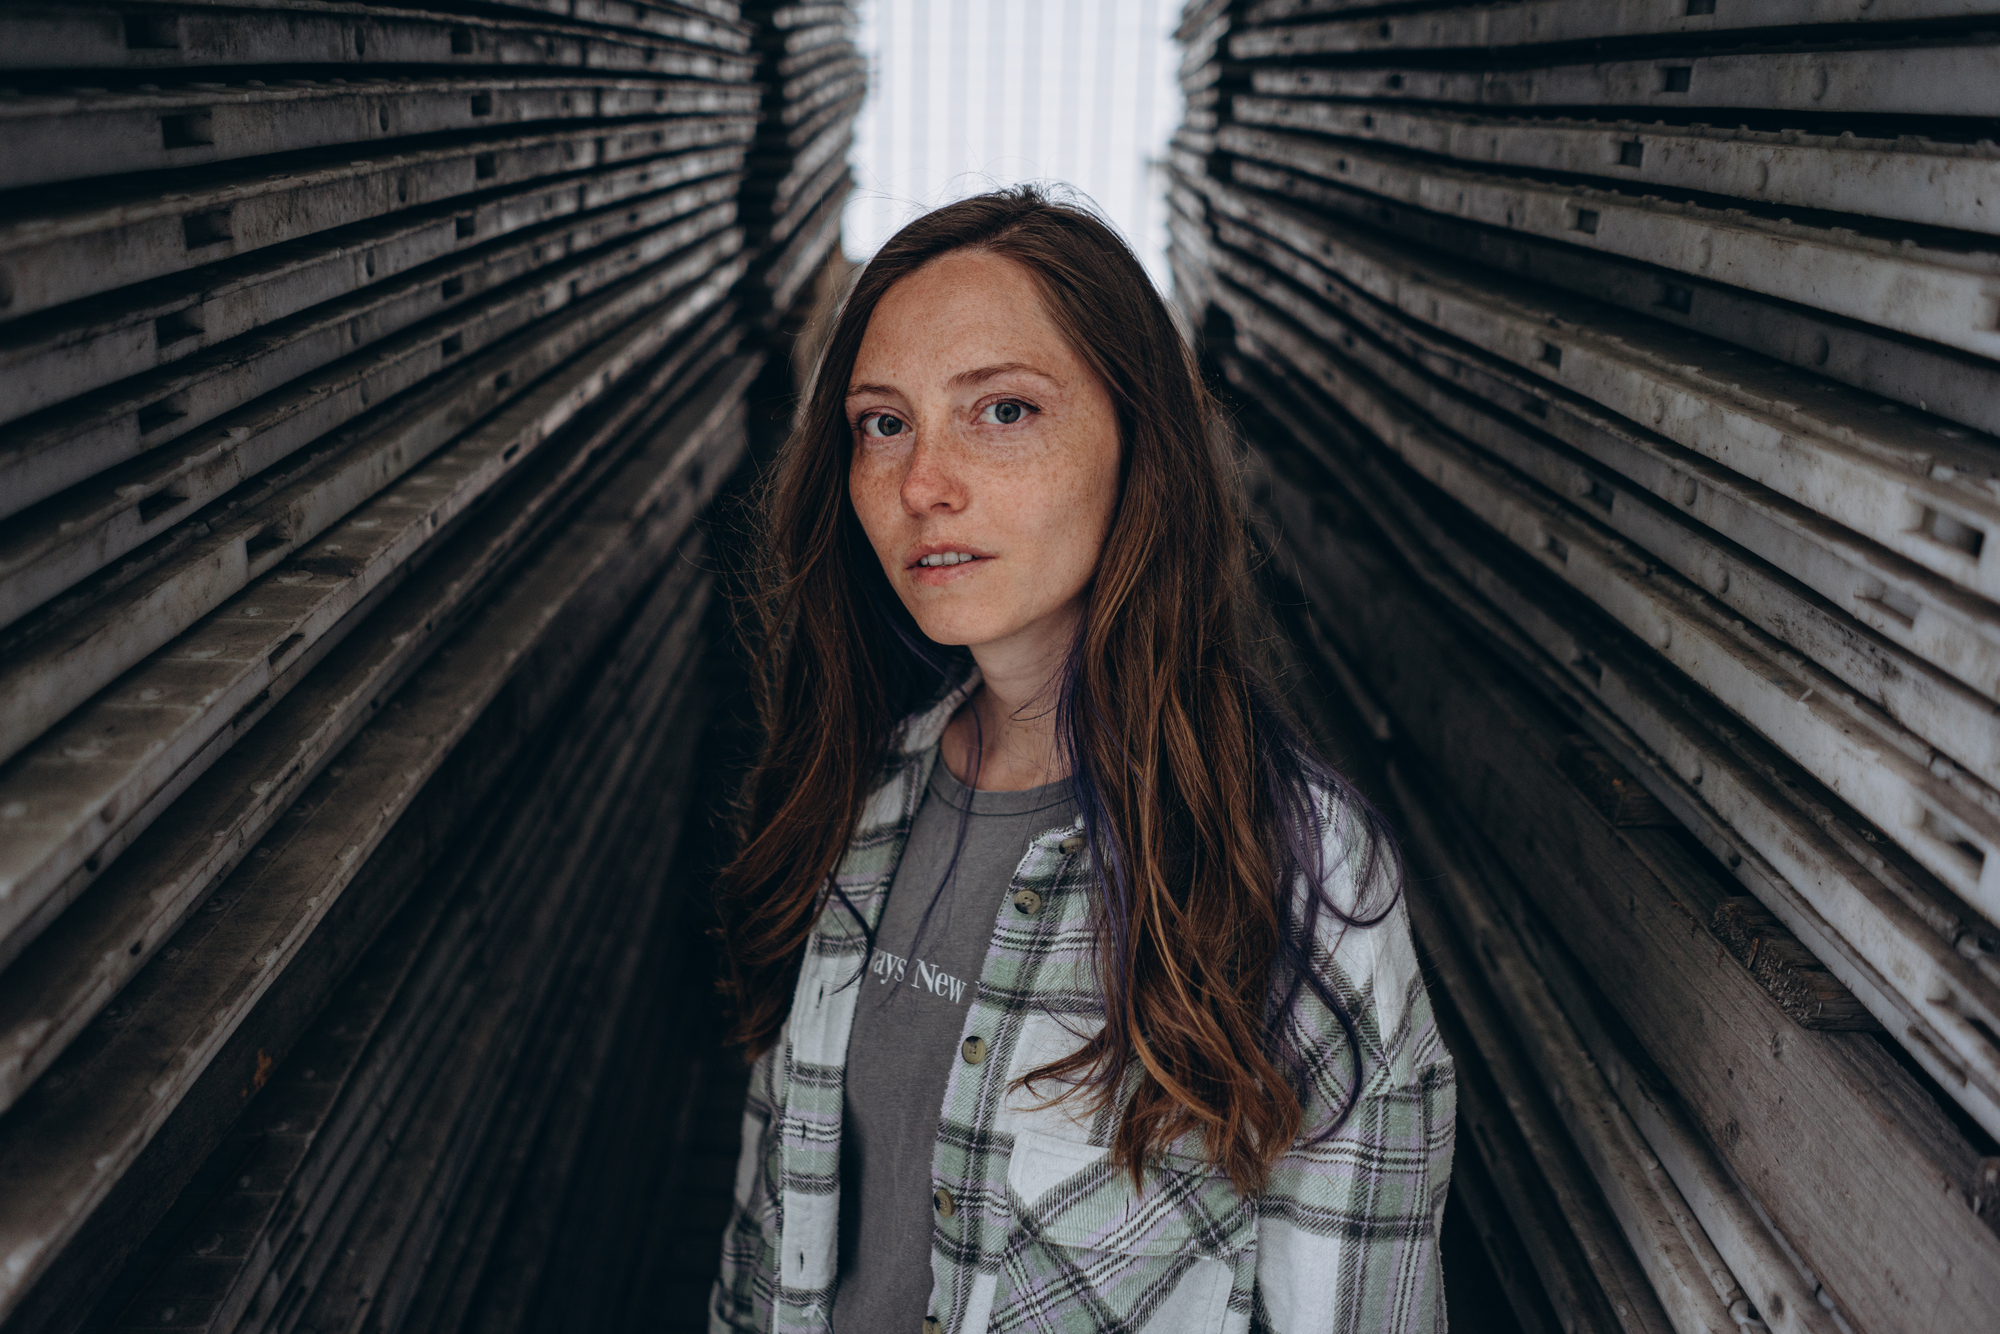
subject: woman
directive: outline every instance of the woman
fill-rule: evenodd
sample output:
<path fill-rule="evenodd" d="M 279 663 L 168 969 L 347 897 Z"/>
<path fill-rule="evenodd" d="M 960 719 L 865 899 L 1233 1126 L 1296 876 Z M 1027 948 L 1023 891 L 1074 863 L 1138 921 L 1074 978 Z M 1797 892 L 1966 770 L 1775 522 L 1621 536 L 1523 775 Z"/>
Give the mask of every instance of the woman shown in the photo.
<path fill-rule="evenodd" d="M 711 1328 L 905 1334 L 995 1330 L 1442 1330 L 1437 1237 L 1451 1153 L 1454 1085 L 1414 964 L 1391 845 L 1364 803 L 1296 737 L 1250 660 L 1251 587 L 1242 517 L 1208 397 L 1165 308 L 1132 253 L 1095 217 L 1024 188 L 968 199 L 918 219 L 882 248 L 847 299 L 765 501 L 772 582 L 762 600 L 766 749 L 746 791 L 746 846 L 725 874 L 726 933 L 738 1037 L 756 1057 L 736 1193 Z"/>

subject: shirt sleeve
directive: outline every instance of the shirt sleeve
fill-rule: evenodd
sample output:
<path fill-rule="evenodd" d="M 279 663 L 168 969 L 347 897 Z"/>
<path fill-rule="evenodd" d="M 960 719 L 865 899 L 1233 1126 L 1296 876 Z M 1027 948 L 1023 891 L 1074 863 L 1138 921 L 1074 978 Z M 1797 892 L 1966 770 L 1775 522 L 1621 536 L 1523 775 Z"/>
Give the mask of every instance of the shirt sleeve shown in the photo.
<path fill-rule="evenodd" d="M 1320 965 L 1360 1036 L 1361 1082 L 1354 1106 L 1335 1134 L 1313 1143 L 1342 1107 L 1354 1082 L 1353 1050 L 1335 1015 L 1309 990 L 1291 1007 L 1292 1036 L 1306 1056 L 1306 1128 L 1298 1144 L 1275 1164 L 1260 1202 L 1251 1328 L 1276 1334 L 1444 1334 L 1447 1317 L 1437 1247 L 1453 1152 L 1456 1083 L 1451 1058 L 1439 1039 L 1412 947 L 1406 910 L 1400 899 L 1376 926 L 1323 929 Z"/>
<path fill-rule="evenodd" d="M 709 1334 L 760 1331 L 770 1328 L 774 1293 L 781 1198 L 777 1117 L 781 1099 L 777 1081 L 782 1041 L 755 1062 L 744 1109 L 741 1146 L 735 1180 L 731 1217 L 723 1235 L 720 1273 L 710 1295 Z"/>

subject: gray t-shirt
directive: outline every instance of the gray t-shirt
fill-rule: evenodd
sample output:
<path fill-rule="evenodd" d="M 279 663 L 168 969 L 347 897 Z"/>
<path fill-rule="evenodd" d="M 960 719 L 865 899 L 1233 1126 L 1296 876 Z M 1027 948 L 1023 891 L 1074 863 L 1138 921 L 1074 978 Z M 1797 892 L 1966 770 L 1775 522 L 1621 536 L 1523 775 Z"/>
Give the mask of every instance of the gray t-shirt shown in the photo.
<path fill-rule="evenodd" d="M 1025 791 L 973 791 L 956 780 L 941 761 L 935 767 L 888 895 L 858 1002 L 848 1047 L 841 1152 L 840 1268 L 831 1321 L 835 1334 L 867 1334 L 916 1329 L 928 1311 L 931 1292 L 932 1157 L 946 1086 L 1000 909 L 1031 838 L 1077 817 L 1068 780 Z M 956 850 L 959 858 L 949 882 L 938 892 Z"/>

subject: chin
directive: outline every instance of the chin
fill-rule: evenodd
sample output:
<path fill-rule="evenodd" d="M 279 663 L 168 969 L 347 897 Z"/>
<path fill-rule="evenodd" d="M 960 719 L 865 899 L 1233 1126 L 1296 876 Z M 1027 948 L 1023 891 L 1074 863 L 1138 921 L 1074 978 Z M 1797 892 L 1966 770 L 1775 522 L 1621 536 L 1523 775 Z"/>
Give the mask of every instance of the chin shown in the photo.
<path fill-rule="evenodd" d="M 1005 636 L 1011 627 L 986 616 L 941 614 L 938 609 L 931 609 L 930 615 L 913 608 L 912 613 L 919 629 L 927 638 L 941 645 L 959 647 L 973 647 Z"/>

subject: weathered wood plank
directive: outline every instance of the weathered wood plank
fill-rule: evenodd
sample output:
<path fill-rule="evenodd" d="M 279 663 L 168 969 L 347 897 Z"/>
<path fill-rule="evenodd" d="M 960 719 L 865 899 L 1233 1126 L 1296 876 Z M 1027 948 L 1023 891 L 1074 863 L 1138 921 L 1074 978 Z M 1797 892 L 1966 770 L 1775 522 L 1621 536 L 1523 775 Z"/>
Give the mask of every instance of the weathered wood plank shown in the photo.
<path fill-rule="evenodd" d="M 608 618 L 628 603 L 635 583 L 667 559 L 692 516 L 694 497 L 675 493 L 676 473 L 702 437 L 733 417 L 744 372 L 756 369 L 748 358 L 739 372 L 716 378 L 654 452 L 634 461 L 580 522 L 573 524 L 458 641 L 437 655 L 287 813 L 266 843 L 273 855 L 252 858 L 226 884 L 199 948 L 154 961 L 133 992 L 135 1020 L 82 1045 L 8 1115 L 0 1153 L 0 1248 L 21 1263 L 0 1277 L 0 1318 L 7 1314 L 137 1159 L 179 1100 L 199 1085 L 211 1062 L 288 967 L 437 767 L 518 667 L 534 668 L 534 649 L 552 643 L 580 661 Z M 555 661 L 519 677 L 523 706 L 559 695 L 568 678 Z"/>
<path fill-rule="evenodd" d="M 1813 950 L 1891 1031 L 1912 1036 L 1916 1056 L 1985 1126 L 2000 1127 L 2000 1050 L 1968 1016 L 1997 1006 L 1991 951 L 1965 947 L 1985 938 L 1972 924 L 1982 920 L 1890 844 L 1843 811 L 1821 787 L 1735 723 L 1648 648 L 1627 650 L 1618 630 L 1585 632 L 1599 613 L 1550 580 L 1528 595 L 1506 581 L 1405 495 L 1401 484 L 1379 475 L 1375 482 L 1424 536 L 1403 546 L 1404 556 L 1420 566 L 1439 561 L 1418 551 L 1446 552 L 1458 574 L 1444 577 L 1444 587 L 1461 588 L 1461 578 L 1506 608 L 1504 627 L 1481 597 L 1464 604 L 1472 619 L 1503 638 L 1519 637 L 1529 661 L 1551 664 L 1550 685 L 1588 720 L 1597 741 L 1629 767 Z M 1350 471 L 1379 474 L 1380 447 L 1330 418 L 1316 418 L 1303 438 L 1346 453 Z"/>
<path fill-rule="evenodd" d="M 148 456 L 107 469 L 14 520 L 0 544 L 0 626 L 11 622 L 177 524 L 299 446 L 306 431 L 335 429 L 420 376 L 434 373 L 735 223 L 734 176 L 543 227 L 496 247 L 449 259 L 265 327 L 250 337 L 15 425 L 9 447 L 25 465 L 36 454 L 116 460 L 145 450 Z M 277 425 L 268 409 L 256 415 L 267 430 L 241 424 L 191 437 L 196 429 L 269 393 L 313 404 Z M 172 437 L 153 442 L 140 427 L 151 412 L 180 414 L 153 433 Z"/>
<path fill-rule="evenodd" d="M 106 601 L 64 640 L 16 663 L 6 677 L 25 686 L 0 706 L 0 717 L 28 744 L 0 781 L 20 792 L 6 804 L 15 836 L 1 853 L 0 921 L 10 933 L 137 808 L 238 711 L 282 678 L 282 672 L 452 518 L 532 458 L 540 441 L 603 396 L 724 295 L 745 265 L 740 257 L 678 290 L 651 291 L 646 276 L 612 298 L 677 295 L 595 349 L 577 346 L 593 331 L 588 318 L 522 336 L 523 346 L 502 348 L 314 452 L 261 503 L 206 532 L 152 578 L 160 606 Z M 94 677 L 106 682 L 141 660 L 154 663 L 54 728 L 31 710 L 38 701 L 54 709 Z M 587 353 L 511 405 L 512 374 Z M 424 460 L 463 432 L 468 407 L 505 409 L 437 458 Z M 206 645 L 182 632 L 211 616 L 220 641 Z M 152 685 L 140 678 L 157 668 L 168 678 Z"/>
<path fill-rule="evenodd" d="M 413 136 L 486 130 L 498 125 L 682 115 L 741 114 L 756 111 L 762 91 L 746 81 L 753 67 L 747 59 L 694 48 L 656 48 L 656 74 L 678 78 L 639 79 L 573 74 L 418 76 L 351 84 L 344 80 L 220 83 L 210 81 L 145 90 L 69 90 L 18 95 L 0 103 L 0 128 L 9 138 L 10 152 L 0 165 L 0 188 L 21 188 L 131 173 L 170 170 L 341 145 L 367 145 Z"/>
<path fill-rule="evenodd" d="M 1335 500 L 1324 473 L 1299 457 L 1280 460 L 1269 491 L 1301 564 L 1313 570 L 1323 617 L 1486 837 L 1524 873 L 1524 880 L 1733 1170 L 1864 1328 L 1982 1329 L 2000 1289 L 2000 1239 L 1972 1218 L 1968 1202 L 1977 1156 L 1903 1071 L 1865 1036 L 1799 1031 L 1703 934 L 1691 938 L 1671 893 L 1619 830 L 1561 779 L 1557 750 L 1546 739 L 1570 728 L 1499 677 L 1493 645 L 1467 641 L 1368 539 L 1367 510 Z M 1291 478 L 1305 468 L 1310 490 Z"/>

